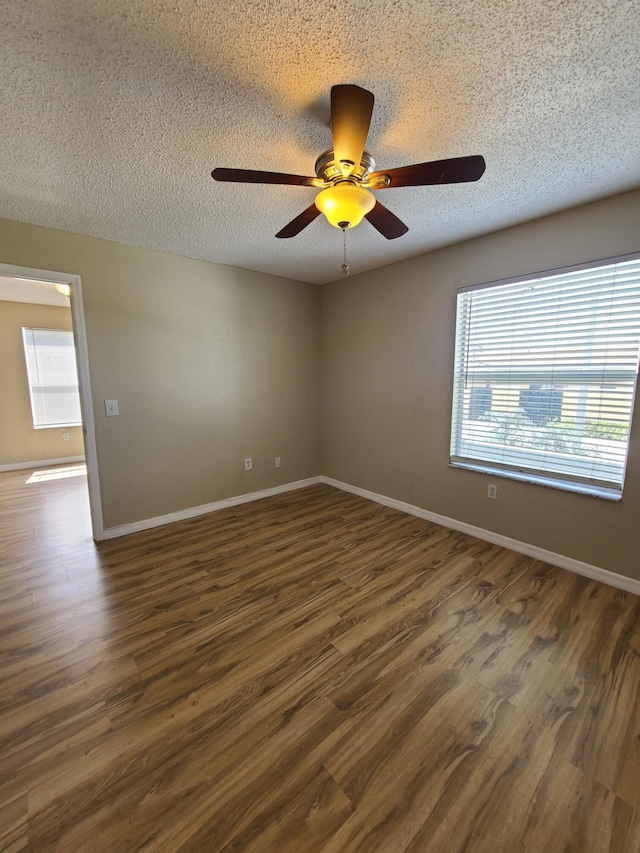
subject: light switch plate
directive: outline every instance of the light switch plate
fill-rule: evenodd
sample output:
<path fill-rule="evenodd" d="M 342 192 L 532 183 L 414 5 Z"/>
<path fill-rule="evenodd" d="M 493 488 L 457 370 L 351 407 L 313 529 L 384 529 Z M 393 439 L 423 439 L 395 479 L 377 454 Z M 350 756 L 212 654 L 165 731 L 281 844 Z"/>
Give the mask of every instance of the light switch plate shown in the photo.
<path fill-rule="evenodd" d="M 106 416 L 115 416 L 119 415 L 118 400 L 105 400 L 105 406 Z"/>

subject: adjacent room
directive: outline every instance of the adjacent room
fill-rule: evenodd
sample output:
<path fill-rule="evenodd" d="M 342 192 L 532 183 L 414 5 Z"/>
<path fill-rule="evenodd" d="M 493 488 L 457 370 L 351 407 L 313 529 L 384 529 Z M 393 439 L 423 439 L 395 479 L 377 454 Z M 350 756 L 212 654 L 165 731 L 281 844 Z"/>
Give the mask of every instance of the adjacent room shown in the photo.
<path fill-rule="evenodd" d="M 640 848 L 640 427 L 634 408 L 640 343 L 640 7 L 629 0 L 600 4 L 447 3 L 239 4 L 14 1 L 3 13 L 0 263 L 0 850 L 15 851 L 318 853 L 636 853 Z"/>

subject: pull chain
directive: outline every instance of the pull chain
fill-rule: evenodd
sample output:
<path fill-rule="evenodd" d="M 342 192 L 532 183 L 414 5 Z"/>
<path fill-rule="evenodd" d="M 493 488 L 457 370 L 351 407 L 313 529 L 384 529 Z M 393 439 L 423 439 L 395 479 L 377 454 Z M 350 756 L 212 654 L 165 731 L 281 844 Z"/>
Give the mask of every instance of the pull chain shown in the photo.
<path fill-rule="evenodd" d="M 347 261 L 346 233 L 346 228 L 343 228 L 343 263 L 341 268 L 344 276 L 348 276 L 350 271 Z"/>

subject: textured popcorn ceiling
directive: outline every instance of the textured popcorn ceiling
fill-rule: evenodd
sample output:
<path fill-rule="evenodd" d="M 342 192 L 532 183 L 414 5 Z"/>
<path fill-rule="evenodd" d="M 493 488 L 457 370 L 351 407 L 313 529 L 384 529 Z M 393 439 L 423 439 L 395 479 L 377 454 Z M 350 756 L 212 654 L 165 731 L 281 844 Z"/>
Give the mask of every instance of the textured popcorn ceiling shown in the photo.
<path fill-rule="evenodd" d="M 640 185 L 640 3 L 636 0 L 410 0 L 327 0 L 234 0 L 9 0 L 2 12 L 0 157 L 0 216 L 318 283 L 340 278 L 342 234 L 320 217 L 296 238 L 277 241 L 274 233 L 312 202 L 315 190 L 303 187 L 220 184 L 209 178 L 214 166 L 268 169 L 312 175 L 316 156 L 330 146 L 329 91 L 333 83 L 355 83 L 370 89 L 377 99 L 368 144 L 379 168 L 471 154 L 484 154 L 488 171 L 474 184 L 385 190 L 378 197 L 409 225 L 408 235 L 388 242 L 366 222 L 348 234 L 351 271 L 362 271 Z"/>

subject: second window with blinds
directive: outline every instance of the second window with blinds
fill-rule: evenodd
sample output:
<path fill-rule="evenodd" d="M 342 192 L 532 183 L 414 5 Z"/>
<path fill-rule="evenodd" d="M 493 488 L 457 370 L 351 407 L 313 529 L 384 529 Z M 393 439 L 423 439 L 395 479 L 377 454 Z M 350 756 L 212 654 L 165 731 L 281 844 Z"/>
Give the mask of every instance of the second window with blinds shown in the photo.
<path fill-rule="evenodd" d="M 74 341 L 72 331 L 30 328 L 23 327 L 22 331 L 33 422 L 34 429 L 73 426 L 81 426 L 81 414 Z"/>
<path fill-rule="evenodd" d="M 616 500 L 622 496 L 640 348 L 640 254 L 508 281 L 460 289 L 458 296 L 451 448 L 451 465 L 595 495 Z"/>

